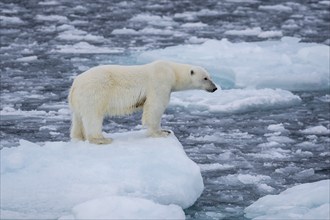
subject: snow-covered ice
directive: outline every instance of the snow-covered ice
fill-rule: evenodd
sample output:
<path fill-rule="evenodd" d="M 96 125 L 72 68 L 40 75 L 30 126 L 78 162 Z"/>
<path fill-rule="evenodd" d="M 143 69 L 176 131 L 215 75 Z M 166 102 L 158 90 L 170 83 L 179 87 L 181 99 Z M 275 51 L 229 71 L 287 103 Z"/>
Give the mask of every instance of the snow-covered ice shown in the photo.
<path fill-rule="evenodd" d="M 299 104 L 301 100 L 299 96 L 295 95 L 288 91 L 279 89 L 233 89 L 231 90 L 225 90 L 217 91 L 214 93 L 209 93 L 201 91 L 189 91 L 183 92 L 173 93 L 171 99 L 170 104 L 173 105 L 183 106 L 192 111 L 198 109 L 207 112 L 232 113 L 237 113 L 253 111 L 258 110 L 264 110 L 278 108 L 288 107 Z"/>
<path fill-rule="evenodd" d="M 201 44 L 175 46 L 166 48 L 142 52 L 138 58 L 139 63 L 146 63 L 158 59 L 165 59 L 204 66 L 211 74 L 217 83 L 224 88 L 278 88 L 290 90 L 323 90 L 328 89 L 330 85 L 329 46 L 320 44 L 310 43 L 300 43 L 298 38 L 287 37 L 283 37 L 281 41 L 270 41 L 247 43 L 248 42 L 236 43 L 232 43 L 225 39 L 219 40 L 208 40 Z"/>
<path fill-rule="evenodd" d="M 182 208 L 186 208 L 192 205 L 201 194 L 203 190 L 203 182 L 199 167 L 187 157 L 180 143 L 173 134 L 167 138 L 147 138 L 144 130 L 132 132 L 107 135 L 114 139 L 113 144 L 106 146 L 98 146 L 83 142 L 47 142 L 43 145 L 21 140 L 19 147 L 1 149 L 1 218 L 56 218 L 69 216 L 76 219 L 89 218 L 114 218 L 122 216 L 130 218 L 136 214 L 138 218 L 162 218 L 163 214 L 168 212 L 168 218 L 184 218 Z M 108 212 L 110 210 L 118 208 L 118 212 Z M 96 204 L 111 201 L 100 206 Z M 130 204 L 140 204 L 131 208 Z M 150 213 L 147 209 L 152 209 L 155 211 Z"/>
<path fill-rule="evenodd" d="M 185 215 L 181 207 L 172 204 L 170 205 L 161 205 L 149 200 L 141 198 L 128 197 L 120 196 L 113 196 L 104 198 L 91 200 L 76 206 L 72 209 L 72 214 L 67 216 L 63 216 L 58 220 L 82 220 L 84 219 L 89 220 L 93 219 L 94 220 L 100 219 L 101 220 L 109 220 L 111 219 L 116 220 L 135 219 L 146 220 L 150 219 L 151 220 L 159 219 L 170 220 L 168 219 L 178 220 L 185 219 Z"/>
<path fill-rule="evenodd" d="M 323 180 L 317 182 L 311 183 L 307 183 L 295 186 L 284 191 L 278 195 L 268 195 L 261 198 L 245 209 L 246 217 L 251 218 L 256 220 L 260 219 L 311 219 L 315 220 L 320 219 L 324 220 L 330 218 L 330 180 Z"/>

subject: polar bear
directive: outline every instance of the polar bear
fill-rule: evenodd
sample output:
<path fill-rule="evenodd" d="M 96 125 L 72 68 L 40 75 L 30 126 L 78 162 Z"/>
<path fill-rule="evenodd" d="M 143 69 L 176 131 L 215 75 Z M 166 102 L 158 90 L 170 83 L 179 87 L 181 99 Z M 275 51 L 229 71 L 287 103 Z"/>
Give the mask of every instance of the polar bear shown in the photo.
<path fill-rule="evenodd" d="M 91 143 L 100 144 L 108 144 L 112 142 L 112 139 L 104 138 L 102 134 L 102 124 L 105 116 L 114 116 L 130 114 L 138 110 L 143 109 L 142 124 L 147 127 L 147 135 L 153 137 L 162 137 L 166 136 L 171 132 L 161 129 L 161 117 L 165 110 L 169 102 L 171 92 L 194 89 L 201 89 L 212 93 L 218 89 L 212 81 L 207 71 L 202 67 L 160 60 L 148 64 L 131 66 L 109 65 L 102 65 L 90 69 L 76 77 L 71 87 L 68 99 L 70 108 L 72 112 L 72 123 L 70 135 L 71 139 L 76 140 L 87 140 Z"/>

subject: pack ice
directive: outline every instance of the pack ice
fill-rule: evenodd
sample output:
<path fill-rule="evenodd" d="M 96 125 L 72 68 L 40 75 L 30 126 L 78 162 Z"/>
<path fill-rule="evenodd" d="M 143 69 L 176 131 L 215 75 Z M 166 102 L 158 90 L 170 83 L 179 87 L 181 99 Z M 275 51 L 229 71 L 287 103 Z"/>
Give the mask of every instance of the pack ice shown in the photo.
<path fill-rule="evenodd" d="M 191 160 L 186 155 L 181 144 L 173 134 L 166 138 L 147 138 L 144 131 L 133 131 L 133 132 L 110 134 L 114 141 L 111 145 L 101 147 L 84 142 L 47 142 L 41 145 L 22 140 L 18 147 L 1 149 L 1 219 L 128 219 L 184 219 L 185 215 L 182 209 L 191 206 L 202 193 L 204 186 L 199 167 Z"/>

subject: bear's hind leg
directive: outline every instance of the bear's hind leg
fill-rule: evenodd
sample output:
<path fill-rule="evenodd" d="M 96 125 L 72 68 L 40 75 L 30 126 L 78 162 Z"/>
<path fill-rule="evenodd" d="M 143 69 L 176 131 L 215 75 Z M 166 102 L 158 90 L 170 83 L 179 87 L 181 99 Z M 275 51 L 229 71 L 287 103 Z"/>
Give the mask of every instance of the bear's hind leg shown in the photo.
<path fill-rule="evenodd" d="M 80 116 L 79 116 L 75 113 L 73 113 L 72 116 L 72 121 L 70 133 L 70 137 L 72 140 L 79 141 L 84 141 L 85 139 L 84 130 L 82 120 Z"/>
<path fill-rule="evenodd" d="M 89 117 L 91 116 L 83 118 L 83 124 L 85 129 L 86 135 L 87 140 L 91 143 L 98 144 L 109 144 L 113 141 L 112 140 L 111 138 L 105 138 L 102 134 L 102 129 L 103 117 L 99 117 L 95 116 L 96 117 Z"/>

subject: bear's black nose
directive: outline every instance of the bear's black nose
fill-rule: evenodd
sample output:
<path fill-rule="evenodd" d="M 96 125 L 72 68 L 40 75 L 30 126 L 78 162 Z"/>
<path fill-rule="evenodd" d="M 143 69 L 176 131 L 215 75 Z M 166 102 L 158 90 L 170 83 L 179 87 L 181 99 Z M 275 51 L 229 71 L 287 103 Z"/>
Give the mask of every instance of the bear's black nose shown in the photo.
<path fill-rule="evenodd" d="M 214 92 L 217 90 L 217 87 L 216 87 L 211 91 Z"/>

